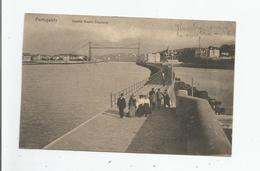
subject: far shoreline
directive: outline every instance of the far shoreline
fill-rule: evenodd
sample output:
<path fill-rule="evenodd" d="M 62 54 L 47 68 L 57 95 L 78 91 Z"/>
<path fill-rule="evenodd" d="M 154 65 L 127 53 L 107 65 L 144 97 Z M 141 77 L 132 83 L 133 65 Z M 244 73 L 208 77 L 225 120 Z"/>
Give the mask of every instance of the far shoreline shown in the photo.
<path fill-rule="evenodd" d="M 234 70 L 234 65 L 212 65 L 208 64 L 210 65 L 201 64 L 187 63 L 183 63 L 181 64 L 175 64 L 172 66 L 177 67 L 183 67 L 196 68 L 200 68 L 204 69 L 202 68 L 209 69 L 219 69 L 230 70 Z"/>
<path fill-rule="evenodd" d="M 91 61 L 93 62 L 87 61 L 88 62 L 84 61 L 79 61 L 77 62 L 24 62 L 21 64 L 26 65 L 56 65 L 54 64 L 58 65 L 60 64 L 64 65 L 68 64 L 66 65 L 77 64 L 89 64 L 104 63 L 137 63 L 134 61 Z"/>

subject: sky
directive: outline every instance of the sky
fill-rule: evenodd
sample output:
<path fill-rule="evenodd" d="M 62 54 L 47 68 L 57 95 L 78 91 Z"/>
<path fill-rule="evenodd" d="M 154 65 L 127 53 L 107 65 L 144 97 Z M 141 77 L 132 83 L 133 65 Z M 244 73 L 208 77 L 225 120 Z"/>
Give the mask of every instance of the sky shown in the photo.
<path fill-rule="evenodd" d="M 84 16 L 68 15 L 33 14 L 25 14 L 24 33 L 23 52 L 45 54 L 49 54 L 51 55 L 65 53 L 83 54 L 88 55 L 88 42 L 92 42 L 92 46 L 134 47 L 138 47 L 138 42 L 140 42 L 140 53 L 156 52 L 167 48 L 172 49 L 176 49 L 190 47 L 199 47 L 199 36 L 201 47 L 216 46 L 220 46 L 223 44 L 235 44 L 235 22 L 227 21 L 186 20 L 168 19 L 133 18 L 121 17 Z M 123 52 L 136 53 L 136 50 L 93 50 L 92 53 L 99 55 L 107 53 Z"/>

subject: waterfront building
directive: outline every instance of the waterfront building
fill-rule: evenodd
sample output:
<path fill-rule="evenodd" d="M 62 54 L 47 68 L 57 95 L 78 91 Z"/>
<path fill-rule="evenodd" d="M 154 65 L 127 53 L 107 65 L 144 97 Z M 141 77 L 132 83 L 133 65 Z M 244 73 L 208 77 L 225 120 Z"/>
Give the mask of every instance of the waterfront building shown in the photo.
<path fill-rule="evenodd" d="M 22 61 L 25 62 L 30 62 L 32 58 L 32 55 L 30 54 L 23 54 L 23 56 Z"/>
<path fill-rule="evenodd" d="M 219 48 L 215 47 L 211 47 L 213 46 L 209 47 L 209 57 L 212 58 L 216 58 L 220 57 L 220 52 Z"/>
<path fill-rule="evenodd" d="M 32 61 L 40 61 L 42 56 L 38 54 L 37 55 L 33 55 L 31 58 Z"/>
<path fill-rule="evenodd" d="M 77 60 L 84 61 L 86 57 L 82 55 L 78 55 L 80 56 L 77 56 Z"/>
<path fill-rule="evenodd" d="M 208 57 L 209 55 L 209 49 L 207 48 L 196 48 L 195 51 L 195 57 L 203 57 L 201 58 L 205 57 Z"/>
<path fill-rule="evenodd" d="M 149 53 L 146 55 L 146 59 L 147 63 L 159 63 L 161 59 L 160 53 Z"/>
<path fill-rule="evenodd" d="M 176 59 L 178 52 L 175 50 L 171 50 L 167 51 L 169 52 L 168 56 L 168 60 L 172 60 Z"/>
<path fill-rule="evenodd" d="M 159 52 L 157 53 L 160 53 L 161 58 L 160 61 L 167 61 L 170 57 L 170 51 L 168 47 L 167 49 Z"/>
<path fill-rule="evenodd" d="M 50 59 L 55 61 L 59 60 L 63 60 L 63 58 L 59 57 L 61 56 L 55 55 Z"/>
<path fill-rule="evenodd" d="M 221 56 L 223 57 L 227 57 L 230 56 L 228 52 L 221 52 Z"/>
<path fill-rule="evenodd" d="M 70 58 L 69 56 L 63 56 L 62 58 L 64 62 L 69 62 Z"/>
<path fill-rule="evenodd" d="M 51 60 L 52 58 L 52 56 L 48 55 L 41 55 L 41 60 Z"/>

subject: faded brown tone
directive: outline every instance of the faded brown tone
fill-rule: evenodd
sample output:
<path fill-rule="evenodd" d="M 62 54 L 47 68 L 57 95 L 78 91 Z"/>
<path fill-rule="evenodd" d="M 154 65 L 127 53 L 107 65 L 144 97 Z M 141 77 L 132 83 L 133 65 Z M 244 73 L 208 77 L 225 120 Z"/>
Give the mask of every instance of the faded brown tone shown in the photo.
<path fill-rule="evenodd" d="M 20 129 L 20 148 L 37 149 L 73 150 L 140 153 L 205 155 L 231 156 L 232 143 L 233 95 L 235 51 L 235 22 L 227 21 L 214 21 L 113 17 L 40 14 L 25 14 L 24 35 L 21 116 Z M 136 100 L 130 97 L 136 96 Z"/>

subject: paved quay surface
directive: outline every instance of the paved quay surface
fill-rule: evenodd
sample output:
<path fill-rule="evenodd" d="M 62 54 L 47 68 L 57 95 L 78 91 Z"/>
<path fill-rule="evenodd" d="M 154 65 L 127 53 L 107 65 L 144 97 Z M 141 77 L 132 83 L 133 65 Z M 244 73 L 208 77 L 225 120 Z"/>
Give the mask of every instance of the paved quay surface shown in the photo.
<path fill-rule="evenodd" d="M 100 151 L 117 152 L 141 153 L 174 154 L 185 154 L 186 146 L 184 137 L 185 133 L 181 128 L 179 120 L 173 109 L 166 109 L 156 110 L 149 116 L 147 118 L 143 117 L 127 118 L 120 119 L 116 110 L 110 110 L 107 111 L 100 114 L 92 120 L 83 124 L 45 147 L 45 149 L 68 150 Z"/>
<path fill-rule="evenodd" d="M 101 151 L 114 152 L 143 153 L 170 154 L 185 154 L 186 152 L 185 132 L 181 127 L 179 119 L 176 115 L 174 108 L 160 109 L 156 109 L 152 114 L 147 117 L 137 117 L 131 118 L 125 117 L 122 119 L 119 118 L 118 109 L 112 108 L 98 114 L 49 144 L 44 147 L 44 149 L 67 150 Z M 158 77 L 137 92 L 136 95 L 147 94 L 153 88 L 157 89 L 159 88 L 163 91 L 169 88 L 169 86 L 161 86 L 161 77 Z"/>

